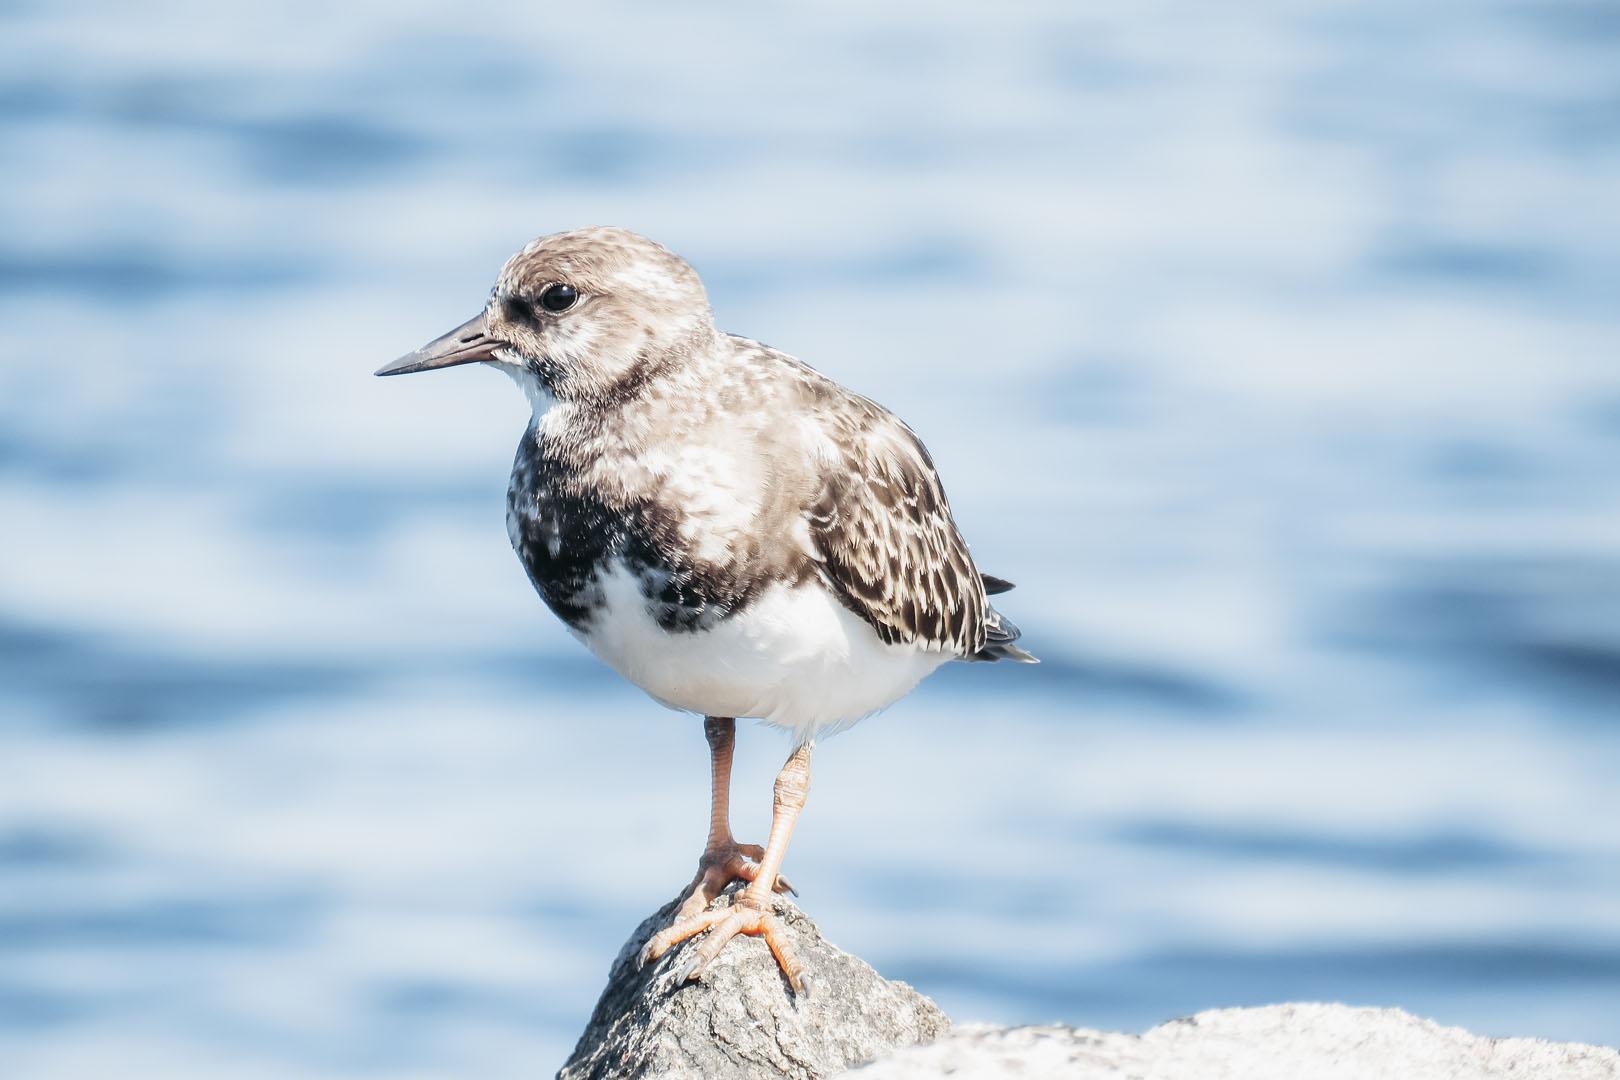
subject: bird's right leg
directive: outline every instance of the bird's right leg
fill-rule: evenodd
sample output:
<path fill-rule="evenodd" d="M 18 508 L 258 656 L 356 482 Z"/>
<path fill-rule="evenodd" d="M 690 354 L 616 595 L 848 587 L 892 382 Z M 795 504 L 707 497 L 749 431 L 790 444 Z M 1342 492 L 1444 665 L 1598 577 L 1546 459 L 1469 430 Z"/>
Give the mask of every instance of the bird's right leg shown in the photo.
<path fill-rule="evenodd" d="M 759 863 L 764 859 L 764 849 L 758 845 L 738 843 L 733 837 L 729 822 L 729 788 L 735 737 L 735 718 L 708 717 L 703 724 L 711 755 L 712 794 L 709 833 L 689 895 L 676 914 L 676 922 L 698 916 L 734 880 L 754 881 L 759 872 Z M 772 886 L 776 892 L 793 891 L 785 876 L 778 876 Z"/>

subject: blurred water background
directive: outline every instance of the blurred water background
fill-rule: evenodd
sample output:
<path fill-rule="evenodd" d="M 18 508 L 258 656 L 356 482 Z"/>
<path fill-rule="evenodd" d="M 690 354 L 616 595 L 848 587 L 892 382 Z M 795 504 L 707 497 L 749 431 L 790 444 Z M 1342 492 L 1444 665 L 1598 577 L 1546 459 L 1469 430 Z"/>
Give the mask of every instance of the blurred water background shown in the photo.
<path fill-rule="evenodd" d="M 698 723 L 661 710 L 588 657 L 533 596 L 506 542 L 503 488 L 527 407 L 505 378 L 476 369 L 381 382 L 370 371 L 474 313 L 505 256 L 533 235 L 593 222 L 634 226 L 690 257 L 707 279 L 721 325 L 793 351 L 900 412 L 928 439 L 982 567 L 1020 582 L 1004 605 L 1045 665 L 952 666 L 887 713 L 826 744 L 788 867 L 827 935 L 966 1018 L 1138 1028 L 1199 1008 L 1307 998 L 1397 1005 L 1484 1032 L 1620 1043 L 1620 16 L 1604 2 L 818 6 L 797 12 L 714 6 L 7 2 L 0 16 L 0 1076 L 534 1076 L 561 1063 L 629 929 L 688 880 L 705 829 L 706 754 Z M 743 727 L 735 799 L 739 835 L 763 840 L 781 736 Z"/>

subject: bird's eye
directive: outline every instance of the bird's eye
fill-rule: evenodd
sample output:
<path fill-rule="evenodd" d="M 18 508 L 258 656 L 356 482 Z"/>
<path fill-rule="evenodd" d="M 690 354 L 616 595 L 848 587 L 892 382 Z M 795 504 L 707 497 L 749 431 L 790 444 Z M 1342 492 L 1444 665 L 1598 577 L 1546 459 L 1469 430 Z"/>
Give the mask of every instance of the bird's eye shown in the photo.
<path fill-rule="evenodd" d="M 578 297 L 577 290 L 571 285 L 564 283 L 554 283 L 546 287 L 541 293 L 539 299 L 540 304 L 546 311 L 555 313 L 564 311 L 573 306 Z"/>

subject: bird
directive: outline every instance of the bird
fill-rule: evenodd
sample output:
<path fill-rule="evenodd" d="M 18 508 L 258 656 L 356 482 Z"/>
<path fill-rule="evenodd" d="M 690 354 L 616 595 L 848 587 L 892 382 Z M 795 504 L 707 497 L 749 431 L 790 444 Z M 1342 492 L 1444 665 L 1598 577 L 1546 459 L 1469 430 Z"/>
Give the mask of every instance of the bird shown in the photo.
<path fill-rule="evenodd" d="M 676 968 L 678 980 L 696 979 L 738 933 L 763 937 L 794 994 L 808 994 L 814 985 L 774 910 L 775 893 L 793 890 L 781 868 L 792 830 L 807 800 L 815 740 L 885 709 L 949 660 L 1039 662 L 1017 644 L 1021 632 L 987 600 L 1012 588 L 1010 581 L 980 573 L 953 517 L 933 461 L 920 438 L 896 415 L 785 352 L 717 328 L 702 280 L 686 259 L 624 227 L 594 226 L 540 236 L 507 259 L 482 311 L 456 328 L 375 372 L 392 376 L 478 363 L 503 371 L 521 387 L 533 410 L 515 457 L 505 505 L 510 542 L 534 588 L 570 632 L 601 660 L 664 706 L 703 719 L 711 766 L 710 826 L 696 874 L 671 922 L 649 939 L 639 957 L 645 965 L 694 937 Z M 737 718 L 752 718 L 789 731 L 792 748 L 774 783 L 772 821 L 765 845 L 738 843 L 729 825 L 731 767 Z M 728 907 L 714 902 L 736 881 L 745 882 Z"/>

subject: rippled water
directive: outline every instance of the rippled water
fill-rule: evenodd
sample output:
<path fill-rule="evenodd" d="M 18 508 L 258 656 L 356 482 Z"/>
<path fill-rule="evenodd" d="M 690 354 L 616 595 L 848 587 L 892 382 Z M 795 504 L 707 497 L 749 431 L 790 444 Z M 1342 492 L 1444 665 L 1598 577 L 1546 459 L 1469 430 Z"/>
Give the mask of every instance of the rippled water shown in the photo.
<path fill-rule="evenodd" d="M 0 4 L 0 522 L 0 1074 L 10 1077 L 534 1076 L 566 1055 L 624 934 L 688 878 L 705 823 L 706 765 L 699 727 L 653 705 L 583 654 L 529 592 L 502 528 L 505 477 L 526 408 L 504 379 L 475 370 L 380 383 L 370 370 L 472 314 L 503 257 L 533 234 L 595 221 L 632 225 L 686 253 L 706 276 L 722 326 L 786 347 L 898 410 L 929 440 L 982 565 L 1021 584 L 1005 603 L 1044 665 L 954 666 L 885 714 L 826 744 L 788 867 L 827 935 L 969 1018 L 1138 1028 L 1195 1008 L 1309 998 L 1398 1005 L 1485 1032 L 1620 1042 L 1620 98 L 1620 20 L 1602 3 L 1026 7 L 831 6 L 795 17 L 656 9 L 326 5 L 66 4 Z M 762 838 L 781 736 L 745 728 L 738 765 L 738 831 Z"/>

